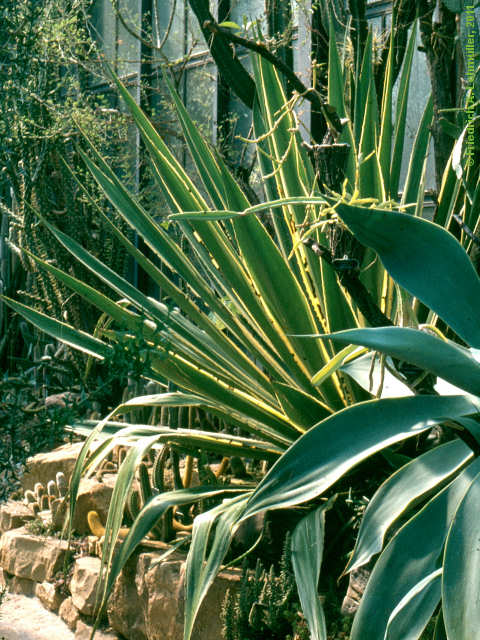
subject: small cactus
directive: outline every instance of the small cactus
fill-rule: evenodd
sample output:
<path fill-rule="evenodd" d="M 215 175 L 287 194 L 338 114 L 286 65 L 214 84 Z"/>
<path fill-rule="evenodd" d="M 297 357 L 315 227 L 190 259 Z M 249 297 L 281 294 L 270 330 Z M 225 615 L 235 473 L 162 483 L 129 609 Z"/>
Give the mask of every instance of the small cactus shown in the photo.
<path fill-rule="evenodd" d="M 67 483 L 64 473 L 60 471 L 56 475 L 55 480 L 50 480 L 47 484 L 46 491 L 43 484 L 39 482 L 36 483 L 33 490 L 26 490 L 24 496 L 24 502 L 32 511 L 36 515 L 42 511 L 50 511 L 53 526 L 55 531 L 61 529 L 66 515 L 66 507 Z"/>
<path fill-rule="evenodd" d="M 58 495 L 63 498 L 66 496 L 68 488 L 67 482 L 64 473 L 60 471 L 56 473 L 56 483 L 58 491 Z"/>
<path fill-rule="evenodd" d="M 57 498 L 58 498 L 58 490 L 56 482 L 54 480 L 50 480 L 47 485 L 47 493 L 51 501 Z"/>
<path fill-rule="evenodd" d="M 120 467 L 123 462 L 124 461 L 127 454 L 127 448 L 125 447 L 120 447 L 118 451 L 118 466 Z"/>
<path fill-rule="evenodd" d="M 34 492 L 38 502 L 40 502 L 42 497 L 45 493 L 45 489 L 41 482 L 37 482 L 34 486 Z"/>
<path fill-rule="evenodd" d="M 25 504 L 30 505 L 37 503 L 37 497 L 33 491 L 31 490 L 26 490 L 24 496 L 24 500 Z"/>

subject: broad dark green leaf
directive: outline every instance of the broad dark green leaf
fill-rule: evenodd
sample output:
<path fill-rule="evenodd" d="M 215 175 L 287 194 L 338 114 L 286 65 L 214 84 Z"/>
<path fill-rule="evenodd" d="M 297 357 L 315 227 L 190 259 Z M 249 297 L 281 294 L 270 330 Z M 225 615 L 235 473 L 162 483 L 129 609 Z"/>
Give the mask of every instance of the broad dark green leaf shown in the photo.
<path fill-rule="evenodd" d="M 404 214 L 376 209 L 367 209 L 342 203 L 335 209 L 361 243 L 374 249 L 378 254 L 387 270 L 396 281 L 440 316 L 463 339 L 473 347 L 480 348 L 480 315 L 478 311 L 478 301 L 480 297 L 480 280 L 467 254 L 454 236 L 437 225 L 426 220 Z"/>
<path fill-rule="evenodd" d="M 402 599 L 392 613 L 389 619 L 385 635 L 385 640 L 418 640 L 422 634 L 439 603 L 441 594 L 441 585 L 442 569 L 437 569 L 415 585 Z"/>
<path fill-rule="evenodd" d="M 464 6 L 464 0 L 442 0 L 443 4 L 452 12 L 459 13 L 463 10 Z"/>
<path fill-rule="evenodd" d="M 355 329 L 325 336 L 343 344 L 358 344 L 414 364 L 420 368 L 432 372 L 441 378 L 462 389 L 475 395 L 480 395 L 480 364 L 473 356 L 470 351 L 450 341 L 443 340 L 426 332 L 408 328 L 394 327 Z"/>
<path fill-rule="evenodd" d="M 355 465 L 376 452 L 390 445 L 419 434 L 447 418 L 453 418 L 477 412 L 479 404 L 464 396 L 437 397 L 431 396 L 415 396 L 411 397 L 368 401 L 340 411 L 312 428 L 291 446 L 263 479 L 249 501 L 244 518 L 267 509 L 284 507 L 304 502 L 319 495 Z"/>
<path fill-rule="evenodd" d="M 433 640 L 448 640 L 447 637 L 443 619 L 443 613 L 441 609 L 438 615 L 437 615 L 434 632 Z"/>
<path fill-rule="evenodd" d="M 440 486 L 462 467 L 473 455 L 468 446 L 458 439 L 440 446 L 423 454 L 402 467 L 387 479 L 379 488 L 371 499 L 363 516 L 354 551 L 345 571 L 350 571 L 367 563 L 373 555 L 381 551 L 386 534 L 389 528 L 399 517 L 423 498 Z"/>
<path fill-rule="evenodd" d="M 480 529 L 479 525 L 480 503 L 480 473 L 472 483 L 459 506 L 451 526 L 446 545 L 444 559 L 444 572 L 442 590 L 444 622 L 449 640 L 472 640 L 479 637 L 480 623 L 480 601 L 479 596 L 480 574 Z"/>
<path fill-rule="evenodd" d="M 458 477 L 436 496 L 416 515 L 407 522 L 394 536 L 378 560 L 370 577 L 352 628 L 351 640 L 379 639 L 383 638 L 391 615 L 405 596 L 423 580 L 437 569 L 450 523 L 460 502 L 473 480 L 480 470 L 480 460 L 476 459 Z"/>

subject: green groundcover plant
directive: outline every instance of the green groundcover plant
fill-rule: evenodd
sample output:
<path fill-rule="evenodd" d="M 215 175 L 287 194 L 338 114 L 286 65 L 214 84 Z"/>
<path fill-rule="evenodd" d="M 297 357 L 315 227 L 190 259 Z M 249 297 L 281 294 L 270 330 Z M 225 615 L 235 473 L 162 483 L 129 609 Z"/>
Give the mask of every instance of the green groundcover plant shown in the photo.
<path fill-rule="evenodd" d="M 453 601 L 470 602 L 469 593 L 461 593 L 441 555 L 460 534 L 454 517 L 457 506 L 469 507 L 476 469 L 476 430 L 479 330 L 476 308 L 480 284 L 465 250 L 447 231 L 418 217 L 420 206 L 404 209 L 416 195 L 396 207 L 386 186 L 384 161 L 380 162 L 398 132 L 391 122 L 392 87 L 387 73 L 381 114 L 373 109 L 371 79 L 364 93 L 370 100 L 357 142 L 350 119 L 345 125 L 355 164 L 341 195 L 325 191 L 302 145 L 292 102 L 287 101 L 275 70 L 261 58 L 253 59 L 258 98 L 254 111 L 255 136 L 268 202 L 252 206 L 220 158 L 201 137 L 174 91 L 172 96 L 202 187 L 194 184 L 121 83 L 116 81 L 144 140 L 154 176 L 173 215 L 154 218 L 145 211 L 93 147 L 83 160 L 109 201 L 161 262 L 163 269 L 138 249 L 97 206 L 99 218 L 163 292 L 161 302 L 144 294 L 62 232 L 44 221 L 51 233 L 82 265 L 96 274 L 118 297 L 108 297 L 47 261 L 31 256 L 37 264 L 97 307 L 107 319 L 92 336 L 9 299 L 8 304 L 45 332 L 99 360 L 108 359 L 118 347 L 141 362 L 145 378 L 164 385 L 172 381 L 181 391 L 144 396 L 123 403 L 97 425 L 77 424 L 78 432 L 89 432 L 69 486 L 72 515 L 81 474 L 91 474 L 115 446 L 126 443 L 130 449 L 119 471 L 107 521 L 99 595 L 102 610 L 116 578 L 139 543 L 170 507 L 216 497 L 222 502 L 195 518 L 187 561 L 185 639 L 190 638 L 197 611 L 228 550 L 233 533 L 241 522 L 260 512 L 309 502 L 319 497 L 353 467 L 376 452 L 428 431 L 432 426 L 448 421 L 468 443 L 454 440 L 410 462 L 383 485 L 368 508 L 349 569 L 362 564 L 381 550 L 386 531 L 418 500 L 431 500 L 396 533 L 380 557 L 353 627 L 352 638 L 399 637 L 411 619 L 421 632 L 441 598 L 448 638 L 464 638 L 452 618 Z M 203 451 L 269 461 L 273 466 L 256 487 L 200 486 L 159 494 L 144 505 L 118 552 L 114 553 L 125 507 L 138 464 L 153 446 L 166 443 L 190 455 Z M 413 322 L 412 298 L 440 317 L 471 349 L 454 344 L 438 333 L 408 327 L 362 328 L 366 322 L 356 302 L 340 284 L 335 265 L 312 254 L 301 241 L 306 235 L 320 246 L 329 247 L 331 229 L 342 221 L 366 248 L 358 273 L 384 317 Z M 324 615 L 317 595 L 327 502 L 310 510 L 292 534 L 292 561 L 304 614 L 313 638 L 326 638 Z M 202 407 L 240 430 L 242 435 L 114 422 L 113 417 L 143 407 L 193 407 Z M 456 387 L 454 395 L 414 395 L 415 385 L 398 371 L 398 361 L 406 361 Z M 442 201 L 446 227 L 469 182 L 456 176 L 451 160 Z M 429 118 L 421 123 L 409 170 L 417 193 L 421 191 Z M 330 50 L 331 102 L 343 72 L 335 45 Z M 168 234 L 168 225 L 178 224 L 189 250 L 181 250 Z M 399 163 L 391 163 L 387 183 L 398 184 Z M 409 556 L 412 546 L 404 531 L 414 540 L 419 556 Z M 374 382 L 374 400 L 366 400 Z M 378 361 L 370 350 L 384 354 Z M 273 231 L 265 222 L 271 214 Z"/>

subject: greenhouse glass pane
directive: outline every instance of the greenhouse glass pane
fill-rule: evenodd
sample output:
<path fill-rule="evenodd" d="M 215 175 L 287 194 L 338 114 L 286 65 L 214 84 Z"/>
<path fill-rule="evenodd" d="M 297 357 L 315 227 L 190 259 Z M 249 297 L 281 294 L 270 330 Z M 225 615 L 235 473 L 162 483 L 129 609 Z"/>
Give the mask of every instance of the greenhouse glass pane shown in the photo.
<path fill-rule="evenodd" d="M 93 31 L 99 44 L 102 48 L 108 60 L 113 61 L 115 56 L 116 20 L 112 8 L 110 0 L 96 0 L 92 9 L 92 19 Z"/>
<path fill-rule="evenodd" d="M 214 65 L 210 63 L 202 63 L 197 65 L 188 67 L 186 71 L 186 93 L 185 100 L 186 106 L 191 117 L 198 125 L 204 136 L 211 139 L 213 128 L 215 111 L 216 91 L 216 69 Z"/>
<path fill-rule="evenodd" d="M 184 40 L 185 34 L 185 4 L 184 0 L 156 0 L 156 12 L 152 15 L 153 25 L 153 32 L 156 40 L 156 44 L 165 42 L 162 49 L 162 54 L 172 61 L 177 60 L 183 57 L 185 44 Z"/>
<path fill-rule="evenodd" d="M 259 19 L 263 19 L 265 16 L 265 0 L 232 0 L 229 19 L 242 26 L 245 18 L 248 21 Z"/>
<path fill-rule="evenodd" d="M 130 29 L 128 30 L 118 20 L 117 59 L 117 71 L 120 75 L 124 75 L 136 72 L 138 69 L 140 61 L 140 41 L 134 34 L 140 34 L 141 30 L 141 0 L 118 0 L 118 6 L 123 19 Z"/>

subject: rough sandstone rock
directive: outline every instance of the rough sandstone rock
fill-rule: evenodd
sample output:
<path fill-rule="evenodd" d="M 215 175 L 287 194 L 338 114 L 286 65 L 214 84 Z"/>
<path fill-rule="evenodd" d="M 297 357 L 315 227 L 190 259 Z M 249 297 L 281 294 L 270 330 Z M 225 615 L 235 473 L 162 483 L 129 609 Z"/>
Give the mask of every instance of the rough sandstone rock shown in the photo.
<path fill-rule="evenodd" d="M 61 604 L 66 597 L 59 593 L 54 584 L 46 581 L 36 584 L 35 591 L 35 595 L 47 610 L 57 612 Z"/>
<path fill-rule="evenodd" d="M 70 630 L 75 631 L 77 624 L 80 619 L 80 614 L 78 610 L 74 605 L 71 596 L 63 601 L 59 608 L 58 613 L 60 617 L 66 624 Z"/>
<path fill-rule="evenodd" d="M 5 589 L 3 588 L 7 587 L 8 580 L 11 576 L 1 567 L 0 568 L 0 589 Z"/>
<path fill-rule="evenodd" d="M 27 521 L 33 520 L 35 516 L 32 511 L 25 505 L 20 502 L 10 500 L 5 503 L 0 505 L 0 531 L 3 532 L 22 527 Z"/>
<path fill-rule="evenodd" d="M 142 564 L 139 559 L 141 556 L 134 555 L 126 564 L 120 576 L 117 580 L 109 600 L 107 611 L 108 621 L 111 627 L 116 631 L 128 638 L 128 640 L 147 640 L 145 628 L 145 619 L 143 608 L 144 604 L 138 594 L 135 577 L 137 569 Z"/>
<path fill-rule="evenodd" d="M 150 566 L 153 559 L 140 556 L 140 566 L 137 571 L 136 580 L 137 591 L 143 603 L 146 633 L 148 640 L 173 640 L 173 638 L 180 640 L 183 636 L 183 616 L 178 620 L 177 613 L 183 597 L 181 586 L 184 561 L 180 560 L 173 560 L 147 567 L 143 581 L 141 572 L 143 569 L 142 564 L 146 559 Z"/>
<path fill-rule="evenodd" d="M 81 480 L 77 497 L 75 515 L 73 525 L 78 534 L 91 534 L 87 521 L 87 516 L 89 511 L 96 511 L 99 515 L 102 522 L 105 523 L 107 518 L 108 510 L 116 478 L 117 477 L 109 474 L 104 476 L 102 483 L 94 478 L 83 479 Z"/>
<path fill-rule="evenodd" d="M 174 553 L 168 561 L 160 563 L 156 562 L 158 555 L 153 553 L 142 553 L 129 561 L 114 588 L 109 604 L 108 612 L 109 622 L 112 628 L 131 640 L 181 640 L 183 636 L 184 594 L 184 583 L 185 567 L 184 556 Z M 227 588 L 236 589 L 239 584 L 240 572 L 221 573 L 207 595 L 200 609 L 191 640 L 210 640 L 221 636 L 220 612 Z"/>
<path fill-rule="evenodd" d="M 79 394 L 75 394 L 68 391 L 50 395 L 45 398 L 45 408 L 51 408 L 55 407 L 64 408 L 69 404 L 71 404 L 80 398 Z"/>
<path fill-rule="evenodd" d="M 36 582 L 25 578 L 21 578 L 3 571 L 2 572 L 2 576 L 0 581 L 2 587 L 7 587 L 8 593 L 13 594 L 22 595 L 30 597 L 34 595 Z"/>
<path fill-rule="evenodd" d="M 75 640 L 90 640 L 91 635 L 93 627 L 87 624 L 83 621 L 79 620 L 76 627 L 75 634 Z M 95 640 L 118 640 L 119 637 L 114 631 L 106 629 L 108 630 L 97 630 L 95 633 Z"/>
<path fill-rule="evenodd" d="M 68 484 L 77 458 L 83 443 L 78 443 L 63 445 L 52 451 L 35 455 L 27 460 L 27 471 L 21 479 L 23 490 L 33 489 L 37 482 L 42 483 L 45 487 L 50 480 L 54 480 L 57 472 L 63 472 Z"/>
<path fill-rule="evenodd" d="M 62 569 L 68 546 L 66 541 L 53 538 L 47 538 L 30 534 L 22 528 L 18 528 L 4 533 L 0 539 L 0 565 L 5 571 L 18 577 L 40 582 L 51 580 L 58 571 Z"/>
<path fill-rule="evenodd" d="M 89 616 L 93 616 L 94 614 L 96 591 L 101 562 L 99 558 L 84 556 L 77 559 L 74 565 L 72 578 L 70 586 L 72 601 L 75 607 L 83 614 Z"/>

